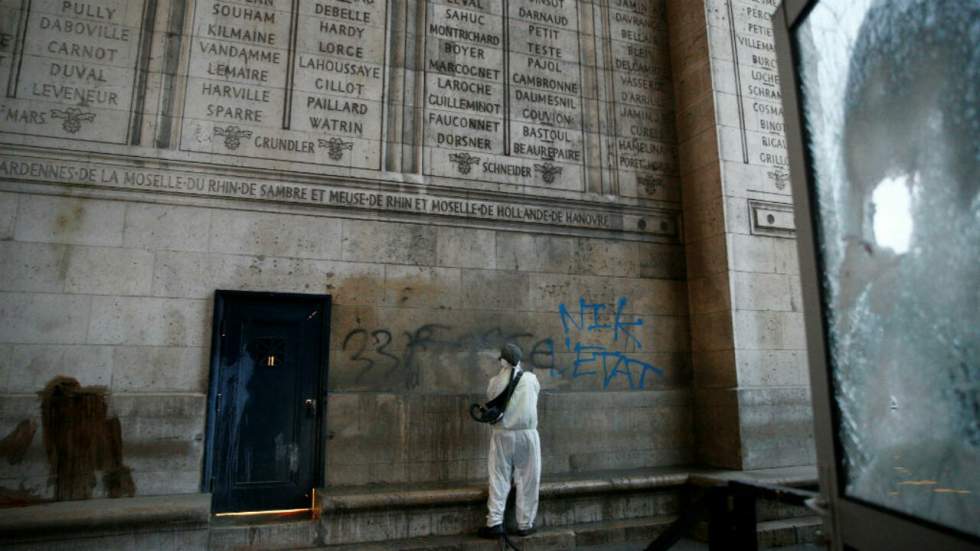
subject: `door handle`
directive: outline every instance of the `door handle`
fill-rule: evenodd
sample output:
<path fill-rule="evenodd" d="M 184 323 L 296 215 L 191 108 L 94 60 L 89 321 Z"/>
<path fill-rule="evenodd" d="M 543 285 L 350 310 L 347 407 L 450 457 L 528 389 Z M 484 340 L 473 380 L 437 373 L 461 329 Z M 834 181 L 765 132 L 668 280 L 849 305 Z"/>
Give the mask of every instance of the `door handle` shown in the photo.
<path fill-rule="evenodd" d="M 309 398 L 304 401 L 304 405 L 308 413 L 315 416 L 317 407 L 315 399 Z"/>

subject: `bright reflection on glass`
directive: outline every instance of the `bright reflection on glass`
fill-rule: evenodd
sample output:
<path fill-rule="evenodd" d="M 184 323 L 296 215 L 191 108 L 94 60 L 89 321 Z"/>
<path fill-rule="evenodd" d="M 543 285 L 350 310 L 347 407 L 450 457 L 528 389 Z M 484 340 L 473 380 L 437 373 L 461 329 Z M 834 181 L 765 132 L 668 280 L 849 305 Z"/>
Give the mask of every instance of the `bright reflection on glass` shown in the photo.
<path fill-rule="evenodd" d="M 912 230 L 911 205 L 912 200 L 908 178 L 884 178 L 874 189 L 871 200 L 874 207 L 874 217 L 873 228 L 876 244 L 880 247 L 889 248 L 897 254 L 903 254 L 908 251 Z M 911 181 L 914 185 L 915 178 Z"/>

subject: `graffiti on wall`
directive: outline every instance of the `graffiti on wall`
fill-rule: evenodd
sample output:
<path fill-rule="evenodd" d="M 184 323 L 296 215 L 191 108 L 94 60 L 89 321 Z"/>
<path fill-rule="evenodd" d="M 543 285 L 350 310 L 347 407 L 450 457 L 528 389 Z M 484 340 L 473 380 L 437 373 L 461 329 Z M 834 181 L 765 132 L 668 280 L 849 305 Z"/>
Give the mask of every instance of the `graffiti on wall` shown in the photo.
<path fill-rule="evenodd" d="M 509 341 L 518 344 L 525 353 L 524 365 L 555 379 L 574 380 L 593 377 L 605 391 L 617 380 L 631 390 L 646 389 L 652 378 L 664 376 L 664 370 L 637 356 L 644 351 L 644 339 L 652 330 L 642 317 L 627 315 L 628 298 L 620 297 L 614 304 L 592 303 L 582 297 L 573 307 L 560 303 L 558 313 L 563 333 L 557 340 L 553 336 L 540 334 L 528 328 L 512 328 L 497 326 L 464 331 L 446 324 L 424 324 L 398 335 L 390 329 L 357 327 L 347 332 L 341 341 L 342 359 L 354 366 L 357 372 L 354 382 L 361 383 L 369 379 L 404 377 L 409 389 L 419 385 L 419 359 L 422 354 L 450 354 L 462 365 L 478 365 L 481 351 L 496 350 Z"/>
<path fill-rule="evenodd" d="M 590 303 L 581 296 L 576 309 L 569 309 L 566 304 L 560 304 L 559 310 L 563 331 L 563 343 L 565 350 L 575 353 L 570 366 L 552 368 L 552 374 L 564 375 L 571 368 L 571 379 L 583 377 L 595 377 L 600 379 L 604 390 L 617 378 L 622 378 L 630 390 L 645 388 L 648 373 L 662 378 L 664 370 L 638 358 L 636 354 L 643 350 L 642 331 L 645 321 L 641 316 L 631 320 L 626 314 L 628 298 L 619 297 L 610 312 L 609 305 L 602 303 Z"/>
<path fill-rule="evenodd" d="M 531 350 L 525 361 L 531 368 L 550 368 L 553 364 L 553 353 L 544 351 L 554 346 L 545 346 L 543 341 L 548 339 L 536 339 L 534 334 L 526 331 L 510 331 L 498 326 L 485 329 L 462 332 L 455 328 L 444 324 L 425 324 L 396 336 L 388 328 L 377 329 L 355 328 L 346 334 L 341 344 L 345 359 L 359 366 L 355 382 L 361 382 L 370 377 L 390 378 L 401 372 L 409 372 L 409 389 L 418 386 L 418 359 L 424 353 L 458 355 L 458 362 L 470 365 L 477 365 L 480 351 L 497 349 L 507 342 L 517 342 L 525 351 Z M 550 354 L 552 358 L 550 364 L 547 358 Z M 394 341 L 401 338 L 401 344 Z"/>

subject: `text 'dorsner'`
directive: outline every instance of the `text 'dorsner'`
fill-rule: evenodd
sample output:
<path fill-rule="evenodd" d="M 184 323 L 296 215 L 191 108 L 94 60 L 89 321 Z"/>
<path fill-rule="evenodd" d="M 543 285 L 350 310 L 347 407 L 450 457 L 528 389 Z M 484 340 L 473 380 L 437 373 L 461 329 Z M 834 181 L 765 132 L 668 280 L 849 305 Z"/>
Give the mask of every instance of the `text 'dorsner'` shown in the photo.
<path fill-rule="evenodd" d="M 195 6 L 181 141 L 181 149 L 216 154 L 373 169 L 380 169 L 386 57 L 387 0 L 265 0 L 246 3 L 215 0 L 199 0 Z"/>
<path fill-rule="evenodd" d="M 97 0 L 84 2 L 56 0 L 34 0 L 15 9 L 5 3 L 0 5 L 0 107 L 0 119 L 4 132 L 68 138 L 84 142 L 128 143 L 138 75 L 138 56 L 145 1 Z"/>
<path fill-rule="evenodd" d="M 425 22 L 425 39 L 423 115 L 425 173 L 433 175 L 569 189 L 581 189 L 583 164 L 585 160 L 583 129 L 583 95 L 580 62 L 578 8 L 573 0 L 428 0 Z"/>

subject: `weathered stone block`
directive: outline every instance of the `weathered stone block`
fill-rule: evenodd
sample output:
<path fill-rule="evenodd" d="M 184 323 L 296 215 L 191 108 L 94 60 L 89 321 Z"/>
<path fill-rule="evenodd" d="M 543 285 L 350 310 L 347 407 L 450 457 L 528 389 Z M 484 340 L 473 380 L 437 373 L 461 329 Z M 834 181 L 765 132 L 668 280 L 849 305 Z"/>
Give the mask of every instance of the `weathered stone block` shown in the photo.
<path fill-rule="evenodd" d="M 734 336 L 736 348 L 784 350 L 803 350 L 806 346 L 803 315 L 797 312 L 738 311 L 733 314 Z"/>
<path fill-rule="evenodd" d="M 91 307 L 91 297 L 74 295 L 0 293 L 0 342 L 32 344 L 37 343 L 84 343 Z"/>
<path fill-rule="evenodd" d="M 0 283 L 5 291 L 20 291 L 58 293 L 64 291 L 66 274 L 68 270 L 67 255 L 68 247 L 62 245 L 41 243 L 0 242 Z"/>
<path fill-rule="evenodd" d="M 709 274 L 727 272 L 730 264 L 727 258 L 727 253 L 730 249 L 728 236 L 721 235 L 686 244 L 688 277 L 692 279 L 703 277 Z"/>
<path fill-rule="evenodd" d="M 734 272 L 732 276 L 735 304 L 735 308 L 739 310 L 754 310 L 791 311 L 793 305 L 789 281 L 789 277 L 779 274 L 768 274 L 745 272 Z"/>
<path fill-rule="evenodd" d="M 688 281 L 689 295 L 689 306 L 691 314 L 701 314 L 718 313 L 731 310 L 732 306 L 731 300 L 730 273 L 726 272 L 716 272 Z"/>
<path fill-rule="evenodd" d="M 774 239 L 773 243 L 775 262 L 775 272 L 780 273 L 799 276 L 800 271 L 797 244 L 795 240 L 789 239 Z"/>
<path fill-rule="evenodd" d="M 691 241 L 698 241 L 725 233 L 727 218 L 730 214 L 726 212 L 724 202 L 717 197 L 709 197 L 699 203 L 691 200 L 685 202 L 684 216 L 685 226 L 685 237 Z"/>
<path fill-rule="evenodd" d="M 560 305 L 565 304 L 569 309 L 577 311 L 580 298 L 589 304 L 600 304 L 615 305 L 618 298 L 623 297 L 631 298 L 629 293 L 632 280 L 613 279 L 593 276 L 564 275 L 560 274 L 536 274 L 530 274 L 530 309 L 541 312 L 557 312 Z"/>
<path fill-rule="evenodd" d="M 378 541 L 405 538 L 407 534 L 407 525 L 404 511 L 393 511 L 361 514 L 349 514 L 341 513 L 325 517 L 321 521 L 324 527 L 324 543 L 328 544 Z"/>
<path fill-rule="evenodd" d="M 119 346 L 112 350 L 112 387 L 114 391 L 127 392 L 158 392 L 162 391 L 203 393 L 207 391 L 206 381 L 208 377 L 209 361 L 204 347 L 145 347 Z"/>
<path fill-rule="evenodd" d="M 773 245 L 775 238 L 749 235 L 735 234 L 730 236 L 732 246 L 731 255 L 732 263 L 734 271 L 745 272 L 776 273 L 776 263 Z"/>
<path fill-rule="evenodd" d="M 15 237 L 19 241 L 32 241 L 79 245 L 118 247 L 122 245 L 125 205 L 121 202 L 92 200 L 79 198 L 55 197 L 28 195 L 21 195 Z"/>
<path fill-rule="evenodd" d="M 54 377 L 65 376 L 74 378 L 83 386 L 99 386 L 108 387 L 112 377 L 112 348 L 104 346 L 68 345 L 18 345 L 13 347 L 10 356 L 0 363 L 0 382 L 2 382 L 2 392 L 17 392 L 32 393 L 41 391 Z"/>
<path fill-rule="evenodd" d="M 763 468 L 811 464 L 814 460 L 812 411 L 809 398 L 809 391 L 806 387 L 743 389 L 739 390 L 739 405 L 744 468 Z"/>
<path fill-rule="evenodd" d="M 719 160 L 718 138 L 714 128 L 690 136 L 686 143 L 678 150 L 679 166 L 682 177 L 704 168 L 718 164 Z"/>
<path fill-rule="evenodd" d="M 376 264 L 348 262 L 335 262 L 321 265 L 324 272 L 325 282 L 324 293 L 331 295 L 333 305 L 379 305 L 383 303 L 385 298 L 384 279 L 384 266 Z"/>
<path fill-rule="evenodd" d="M 688 312 L 688 292 L 686 282 L 680 281 L 645 279 L 634 279 L 625 281 L 623 297 L 629 299 L 622 311 L 640 314 L 671 315 L 685 316 Z"/>
<path fill-rule="evenodd" d="M 220 265 L 220 258 L 206 253 L 160 251 L 155 254 L 154 271 L 152 281 L 152 295 L 162 297 L 191 298 L 204 299 L 212 296 L 218 284 L 218 276 L 216 272 L 216 265 Z"/>
<path fill-rule="evenodd" d="M 319 259 L 339 259 L 341 255 L 341 222 L 335 219 L 295 215 L 289 216 L 238 211 L 214 211 L 211 219 L 209 251 L 236 254 L 291 257 Z"/>
<path fill-rule="evenodd" d="M 385 303 L 390 306 L 402 308 L 416 308 L 420 307 L 453 309 L 460 307 L 461 283 L 461 274 L 459 269 L 451 268 L 437 268 L 389 265 L 385 267 Z"/>
<path fill-rule="evenodd" d="M 251 291 L 323 294 L 326 288 L 327 274 L 336 267 L 334 262 L 318 261 L 300 258 L 287 258 L 272 256 L 253 256 L 221 255 L 211 257 L 210 263 L 213 268 L 213 287 L 219 289 L 234 289 Z"/>
<path fill-rule="evenodd" d="M 332 465 L 383 463 L 390 463 L 401 458 L 405 452 L 400 419 L 402 411 L 400 401 L 394 394 L 346 394 L 330 393 L 328 397 L 327 404 L 329 441 L 327 446 L 326 461 L 329 470 Z"/>
<path fill-rule="evenodd" d="M 750 211 L 749 204 L 743 197 L 725 197 L 725 231 L 729 233 L 749 234 L 751 230 Z"/>
<path fill-rule="evenodd" d="M 437 232 L 437 261 L 440 266 L 466 268 L 496 269 L 496 232 L 489 230 L 482 230 L 454 227 L 438 227 Z"/>
<path fill-rule="evenodd" d="M 660 271 L 666 278 L 676 266 L 670 266 L 673 261 L 669 248 L 632 242 L 621 242 L 606 240 L 582 238 L 576 240 L 574 263 L 571 272 L 592 275 L 635 278 L 641 276 L 641 261 L 640 250 L 644 253 L 644 264 L 648 269 L 654 266 L 662 266 Z M 650 269 L 651 272 L 658 271 Z"/>
<path fill-rule="evenodd" d="M 696 394 L 696 405 L 695 414 L 698 460 L 707 465 L 724 468 L 740 469 L 742 464 L 742 454 L 739 415 L 738 393 L 732 389 L 697 389 Z"/>
<path fill-rule="evenodd" d="M 111 406 L 113 414 L 123 418 L 127 417 L 154 418 L 168 418 L 170 423 L 159 426 L 149 426 L 144 429 L 159 431 L 158 434 L 167 435 L 179 434 L 187 436 L 188 427 L 195 426 L 203 428 L 203 418 L 205 405 L 207 398 L 204 394 L 186 393 L 163 393 L 157 394 L 135 393 L 117 393 L 112 395 Z M 188 423 L 183 427 L 181 423 Z"/>
<path fill-rule="evenodd" d="M 512 272 L 477 270 L 463 270 L 462 275 L 462 286 L 461 295 L 462 303 L 473 308 L 495 310 L 507 309 L 528 310 L 531 279 L 527 274 Z"/>
<path fill-rule="evenodd" d="M 135 533 L 127 533 L 118 535 L 83 538 L 68 540 L 51 540 L 26 543 L 16 543 L 4 548 L 16 551 L 103 551 L 110 549 L 127 551 L 141 549 L 136 547 Z"/>
<path fill-rule="evenodd" d="M 199 300 L 128 297 L 110 297 L 93 297 L 91 320 L 88 329 L 88 341 L 97 344 L 114 344 L 160 346 L 202 346 L 209 341 L 211 332 L 210 322 L 211 312 L 209 301 Z"/>
<path fill-rule="evenodd" d="M 190 470 L 182 471 L 169 470 L 163 471 L 152 471 L 134 470 L 133 478 L 137 491 L 137 495 L 153 496 L 157 495 L 190 494 L 205 491 L 201 479 L 202 474 L 201 458 L 204 456 L 200 455 L 196 459 L 189 457 L 181 463 L 191 466 Z M 196 452 L 203 455 L 203 448 Z"/>
<path fill-rule="evenodd" d="M 686 279 L 686 260 L 683 247 L 675 245 L 665 245 L 646 243 L 636 243 L 638 271 L 637 277 L 644 278 L 671 279 Z"/>
<path fill-rule="evenodd" d="M 504 232 L 499 232 L 496 236 L 496 266 L 498 270 L 510 270 L 531 272 L 573 273 L 580 264 L 578 244 L 574 238 Z"/>
<path fill-rule="evenodd" d="M 695 315 L 691 316 L 692 350 L 699 352 L 706 351 L 719 351 L 733 349 L 734 340 L 731 315 L 727 312 Z"/>
<path fill-rule="evenodd" d="M 210 233 L 211 211 L 207 209 L 169 205 L 155 205 L 131 204 L 126 209 L 123 243 L 125 247 L 159 251 L 190 251 L 203 252 L 208 250 Z"/>
<path fill-rule="evenodd" d="M 346 260 L 429 266 L 435 265 L 437 244 L 436 227 L 413 224 L 406 224 L 343 220 L 343 258 Z"/>
<path fill-rule="evenodd" d="M 725 349 L 712 351 L 701 351 L 695 350 L 692 354 L 692 361 L 694 376 L 694 383 L 697 388 L 729 388 L 737 386 L 738 382 L 735 359 L 736 355 L 734 349 Z"/>
<path fill-rule="evenodd" d="M 808 386 L 809 378 L 807 363 L 807 355 L 805 350 L 749 350 L 743 349 L 738 351 L 737 367 L 739 384 L 743 386 Z"/>
<path fill-rule="evenodd" d="M 69 293 L 131 295 L 142 295 L 149 294 L 152 284 L 153 266 L 154 258 L 152 253 L 134 249 L 79 247 L 69 249 L 67 277 L 64 289 Z"/>
<path fill-rule="evenodd" d="M 800 277 L 789 276 L 790 290 L 791 309 L 795 311 L 803 312 L 803 302 L 801 282 Z"/>
<path fill-rule="evenodd" d="M 15 229 L 19 199 L 19 195 L 12 193 L 4 193 L 0 192 L 0 240 L 8 240 L 13 238 Z"/>
<path fill-rule="evenodd" d="M 359 464 L 336 464 L 324 468 L 324 479 L 327 485 L 339 486 L 354 485 L 363 485 L 371 483 L 374 479 L 371 476 L 371 469 L 372 465 L 361 463 Z"/>

